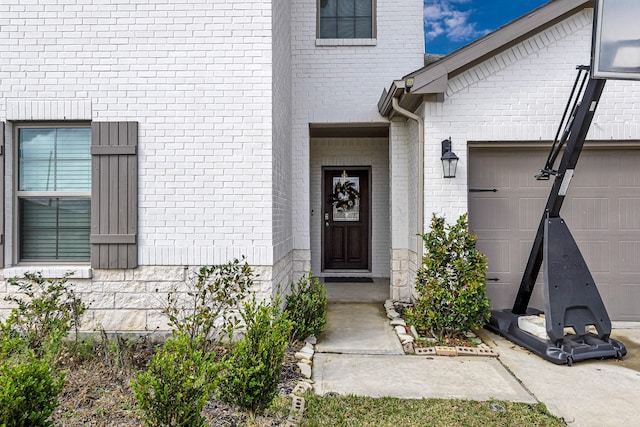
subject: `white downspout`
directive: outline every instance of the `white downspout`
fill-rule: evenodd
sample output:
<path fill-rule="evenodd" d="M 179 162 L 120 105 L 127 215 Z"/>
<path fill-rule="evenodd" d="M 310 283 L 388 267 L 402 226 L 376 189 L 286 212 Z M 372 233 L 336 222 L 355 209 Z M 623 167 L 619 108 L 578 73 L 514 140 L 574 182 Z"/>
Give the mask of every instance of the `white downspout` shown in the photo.
<path fill-rule="evenodd" d="M 422 263 L 423 249 L 423 242 L 421 236 L 424 232 L 424 120 L 417 115 L 399 106 L 398 99 L 394 96 L 392 99 L 392 106 L 395 111 L 408 118 L 415 120 L 418 125 L 418 163 L 417 218 L 417 235 L 418 233 L 416 250 L 417 258 L 417 268 L 419 268 Z"/>

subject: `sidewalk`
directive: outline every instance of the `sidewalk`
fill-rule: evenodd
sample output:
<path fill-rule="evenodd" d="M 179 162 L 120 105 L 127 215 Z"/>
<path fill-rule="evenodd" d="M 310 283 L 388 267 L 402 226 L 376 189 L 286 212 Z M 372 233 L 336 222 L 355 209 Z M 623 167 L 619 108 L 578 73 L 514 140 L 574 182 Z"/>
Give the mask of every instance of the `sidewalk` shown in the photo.
<path fill-rule="evenodd" d="M 613 331 L 632 350 L 624 361 L 611 360 L 578 362 L 572 367 L 555 365 L 498 336 L 486 331 L 481 331 L 481 338 L 500 354 L 500 358 L 476 357 L 435 357 L 403 355 L 399 343 L 385 317 L 381 302 L 365 304 L 332 302 L 328 306 L 326 331 L 319 338 L 314 359 L 313 370 L 314 390 L 319 394 L 331 393 L 362 395 L 376 397 L 387 396 L 403 398 L 455 398 L 473 400 L 502 400 L 530 403 L 543 402 L 553 414 L 564 419 L 569 426 L 591 427 L 640 425 L 640 372 L 631 368 L 638 369 L 640 357 L 633 350 L 640 345 L 640 328 Z"/>
<path fill-rule="evenodd" d="M 330 303 L 328 307 L 326 331 L 319 338 L 314 356 L 313 371 L 314 388 L 317 394 L 335 393 L 377 397 L 388 396 L 403 398 L 454 398 L 476 400 L 495 399 L 531 403 L 537 402 L 495 358 L 475 357 L 426 357 L 405 355 L 395 334 L 384 315 L 382 304 Z"/>

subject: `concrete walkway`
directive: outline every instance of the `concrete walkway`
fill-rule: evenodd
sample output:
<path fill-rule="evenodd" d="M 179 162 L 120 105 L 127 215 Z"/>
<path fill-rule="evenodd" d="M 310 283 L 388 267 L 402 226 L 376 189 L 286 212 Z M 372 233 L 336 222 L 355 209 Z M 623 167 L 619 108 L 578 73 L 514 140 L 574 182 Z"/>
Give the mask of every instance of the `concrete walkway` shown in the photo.
<path fill-rule="evenodd" d="M 376 354 L 393 355 L 405 355 L 395 331 L 389 326 L 382 303 L 366 304 L 339 304 L 329 304 L 327 315 L 327 326 L 316 347 L 316 352 L 325 353 L 352 354 L 359 354 L 372 355 Z"/>
<path fill-rule="evenodd" d="M 555 365 L 496 335 L 483 331 L 480 337 L 500 354 L 500 358 L 472 357 L 432 357 L 403 355 L 400 346 L 389 325 L 380 302 L 375 304 L 329 303 L 326 330 L 319 338 L 314 359 L 312 379 L 317 394 L 331 393 L 362 395 L 377 397 L 387 396 L 403 398 L 456 398 L 472 400 L 502 400 L 530 403 L 543 402 L 553 414 L 564 419 L 569 426 L 640 426 L 640 375 L 637 354 L 629 354 L 624 361 L 609 360 L 580 362 L 571 367 Z M 615 329 L 613 335 L 619 336 L 629 349 L 638 349 L 640 344 L 640 329 Z"/>
<path fill-rule="evenodd" d="M 495 358 L 405 356 L 395 333 L 389 325 L 381 304 L 330 303 L 328 307 L 326 331 L 319 337 L 313 364 L 314 388 L 317 394 L 336 393 L 378 397 L 387 396 L 405 398 L 455 398 L 477 400 L 493 399 L 532 403 L 537 402 Z"/>

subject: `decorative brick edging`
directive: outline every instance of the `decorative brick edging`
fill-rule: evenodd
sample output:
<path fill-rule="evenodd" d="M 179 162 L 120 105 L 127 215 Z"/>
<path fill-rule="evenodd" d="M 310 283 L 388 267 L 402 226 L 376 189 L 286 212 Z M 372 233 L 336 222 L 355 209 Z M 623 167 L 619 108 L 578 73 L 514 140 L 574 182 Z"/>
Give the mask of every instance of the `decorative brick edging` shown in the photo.
<path fill-rule="evenodd" d="M 312 388 L 311 371 L 313 358 L 315 351 L 315 345 L 317 341 L 315 336 L 311 335 L 304 340 L 305 344 L 301 350 L 295 353 L 295 358 L 300 361 L 297 364 L 304 379 L 298 381 L 298 382 L 290 394 L 292 400 L 292 404 L 289 417 L 284 427 L 297 427 L 302 419 L 305 407 L 305 400 L 303 394 Z"/>
<path fill-rule="evenodd" d="M 384 306 L 387 317 L 390 319 L 389 324 L 395 331 L 402 345 L 405 354 L 410 354 L 430 356 L 476 356 L 499 357 L 498 353 L 487 345 L 481 342 L 479 338 L 471 332 L 466 334 L 468 339 L 476 339 L 480 342 L 477 347 L 456 346 L 456 347 L 445 346 L 423 347 L 418 347 L 414 344 L 419 337 L 417 330 L 412 326 L 408 327 L 396 309 L 396 303 L 392 300 L 386 300 Z"/>

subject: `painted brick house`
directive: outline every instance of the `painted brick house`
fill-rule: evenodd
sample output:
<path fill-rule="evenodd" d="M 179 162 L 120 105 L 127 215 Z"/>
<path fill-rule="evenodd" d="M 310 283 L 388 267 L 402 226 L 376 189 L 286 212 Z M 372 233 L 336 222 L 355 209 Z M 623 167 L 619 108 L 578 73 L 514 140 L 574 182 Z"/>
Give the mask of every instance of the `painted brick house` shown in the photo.
<path fill-rule="evenodd" d="M 552 182 L 533 179 L 544 165 L 576 76 L 576 65 L 589 65 L 590 59 L 594 2 L 581 0 L 555 0 L 445 57 L 393 82 L 379 100 L 380 113 L 391 120 L 390 148 L 400 153 L 391 157 L 408 159 L 406 163 L 392 164 L 392 187 L 424 182 L 424 191 L 408 191 L 419 196 L 418 203 L 409 200 L 409 232 L 399 233 L 400 238 L 408 235 L 410 258 L 421 251 L 414 234 L 435 212 L 451 220 L 468 211 L 470 226 L 479 237 L 478 248 L 488 256 L 487 288 L 494 308 L 512 308 Z M 610 80 L 606 84 L 562 213 L 588 264 L 612 320 L 638 322 L 640 318 L 640 182 L 640 82 Z M 441 141 L 450 138 L 460 161 L 455 179 L 442 179 Z M 424 129 L 424 156 L 420 156 L 420 138 L 399 136 L 394 132 L 397 121 L 407 124 L 410 136 L 417 134 L 420 127 Z M 542 285 L 534 288 L 531 307 L 543 308 Z M 392 219 L 403 217 L 402 204 L 392 200 Z M 415 79 L 409 94 L 404 89 L 408 76 Z M 418 116 L 407 121 L 403 108 Z"/>
<path fill-rule="evenodd" d="M 51 278 L 73 270 L 78 289 L 91 306 L 85 328 L 133 331 L 167 327 L 158 310 L 168 290 L 184 281 L 191 267 L 223 263 L 244 255 L 258 274 L 255 292 L 266 297 L 313 267 L 317 274 L 355 268 L 364 275 L 389 278 L 390 260 L 388 121 L 377 112 L 377 98 L 390 81 L 423 66 L 422 2 L 418 1 L 366 0 L 339 3 L 334 0 L 135 0 L 127 1 L 85 0 L 57 2 L 10 0 L 0 2 L 0 128 L 3 132 L 2 265 L 5 278 L 36 270 Z M 321 254 L 321 173 L 327 174 L 346 171 L 361 174 L 371 187 L 366 227 L 349 232 L 363 234 L 355 263 L 337 252 L 325 267 Z"/>
<path fill-rule="evenodd" d="M 410 300 L 421 243 L 418 237 L 434 212 L 453 220 L 468 210 L 471 227 L 480 236 L 479 246 L 489 257 L 488 287 L 494 308 L 508 307 L 512 303 L 549 187 L 532 178 L 543 164 L 574 78 L 575 66 L 589 63 L 592 1 L 555 0 L 458 51 L 424 66 L 422 1 L 368 0 L 293 0 L 73 1 L 50 3 L 7 0 L 0 3 L 0 121 L 3 132 L 3 276 L 7 278 L 37 269 L 52 278 L 74 270 L 76 286 L 92 307 L 84 327 L 135 332 L 167 327 L 158 310 L 167 291 L 183 282 L 193 267 L 223 263 L 244 255 L 258 274 L 256 292 L 264 298 L 311 269 L 319 276 L 344 275 L 389 278 L 391 297 Z M 637 261 L 640 247 L 640 179 L 634 171 L 640 156 L 640 86 L 634 82 L 608 82 L 564 214 L 582 248 L 613 320 L 640 320 L 640 272 Z M 441 141 L 450 137 L 460 161 L 455 179 L 442 178 Z M 406 77 L 414 78 L 414 87 L 406 91 Z"/>

